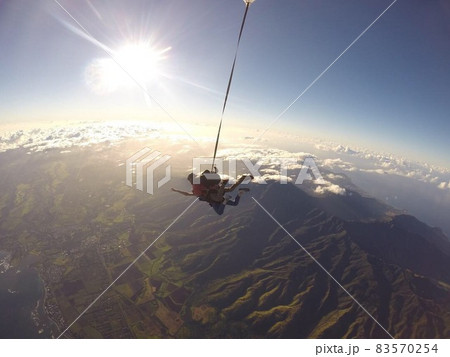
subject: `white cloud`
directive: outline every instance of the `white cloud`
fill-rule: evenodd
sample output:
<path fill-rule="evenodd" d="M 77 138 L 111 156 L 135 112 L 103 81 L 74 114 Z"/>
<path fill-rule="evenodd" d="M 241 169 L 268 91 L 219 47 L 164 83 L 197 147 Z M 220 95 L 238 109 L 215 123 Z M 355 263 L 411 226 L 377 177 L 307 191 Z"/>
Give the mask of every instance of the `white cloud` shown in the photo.
<path fill-rule="evenodd" d="M 356 155 L 360 153 L 358 150 L 351 149 L 350 147 L 332 143 L 328 142 L 318 142 L 320 143 L 315 143 L 314 146 L 318 149 L 324 151 L 330 151 L 338 153 L 345 153 L 351 155 Z"/>
<path fill-rule="evenodd" d="M 294 181 L 292 178 L 284 175 L 281 175 L 277 173 L 278 174 L 266 174 L 259 176 L 255 176 L 255 177 L 252 181 L 253 183 L 260 184 L 265 184 L 270 181 L 274 181 L 278 182 L 285 183 L 289 182 L 290 183 Z"/>
<path fill-rule="evenodd" d="M 339 169 L 345 171 L 354 171 L 358 170 L 356 166 L 350 162 L 344 161 L 339 158 L 335 158 L 337 159 L 325 159 L 320 161 L 320 162 L 323 166 L 333 170 Z"/>
<path fill-rule="evenodd" d="M 346 194 L 346 190 L 338 185 L 328 181 L 324 180 L 322 180 L 319 184 L 314 191 L 315 193 L 319 194 L 323 194 L 330 193 L 340 195 L 344 195 Z"/>
<path fill-rule="evenodd" d="M 84 147 L 102 143 L 112 143 L 120 141 L 127 138 L 155 137 L 160 135 L 157 130 L 149 126 L 141 124 L 117 123 L 81 123 L 81 124 L 64 127 L 52 127 L 44 129 L 21 130 L 13 132 L 6 133 L 0 136 L 0 152 L 20 148 L 24 148 L 32 152 L 37 152 L 52 149 L 61 149 L 66 153 L 68 148 L 77 147 Z"/>
<path fill-rule="evenodd" d="M 262 160 L 265 165 L 270 165 L 275 166 L 280 164 L 283 160 L 292 158 L 301 164 L 306 157 L 316 157 L 313 154 L 305 152 L 292 152 L 275 148 L 267 148 L 251 146 L 246 146 L 244 144 L 236 147 L 231 147 L 219 150 L 217 156 L 221 157 L 225 160 L 236 159 L 238 160 L 247 159 L 254 161 Z"/>
<path fill-rule="evenodd" d="M 439 189 L 444 189 L 442 190 L 449 189 L 450 189 L 450 181 L 448 182 L 441 182 L 438 186 Z"/>
<path fill-rule="evenodd" d="M 266 168 L 268 169 L 262 169 L 259 171 L 265 174 L 272 175 L 277 175 L 279 174 L 279 170 L 274 169 L 270 168 Z"/>
<path fill-rule="evenodd" d="M 450 169 L 439 167 L 425 163 L 421 163 L 407 160 L 401 157 L 397 157 L 391 154 L 377 153 L 361 148 L 351 148 L 333 143 L 321 141 L 315 144 L 316 149 L 333 152 L 342 155 L 342 158 L 326 159 L 321 161 L 322 165 L 332 170 L 340 170 L 350 172 L 361 172 L 374 173 L 382 175 L 395 175 L 413 179 L 423 182 L 435 184 L 439 182 L 445 181 L 445 185 L 439 183 L 438 188 L 445 188 L 450 177 Z M 346 161 L 342 160 L 346 157 Z"/>
<path fill-rule="evenodd" d="M 327 175 L 326 173 L 326 177 L 328 177 L 328 178 L 333 180 L 338 179 L 343 179 L 345 178 L 341 175 L 336 174 L 332 173 L 328 173 Z"/>
<path fill-rule="evenodd" d="M 387 174 L 385 173 L 387 172 L 382 169 L 359 169 L 359 171 L 364 172 L 372 173 L 376 173 L 382 175 Z"/>

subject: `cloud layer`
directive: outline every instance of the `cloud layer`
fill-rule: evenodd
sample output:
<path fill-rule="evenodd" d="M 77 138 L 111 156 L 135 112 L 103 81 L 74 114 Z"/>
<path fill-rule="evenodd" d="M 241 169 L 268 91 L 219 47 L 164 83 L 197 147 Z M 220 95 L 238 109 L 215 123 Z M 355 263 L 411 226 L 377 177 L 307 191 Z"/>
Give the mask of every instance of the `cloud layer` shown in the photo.
<path fill-rule="evenodd" d="M 157 135 L 157 130 L 149 126 L 138 124 L 108 123 L 87 123 L 62 127 L 58 127 L 42 129 L 20 130 L 3 134 L 0 138 L 0 152 L 20 148 L 26 149 L 30 152 L 37 152 L 52 149 L 62 149 L 66 150 L 75 147 L 83 147 L 90 146 L 101 143 L 111 143 L 118 142 L 127 138 L 136 138 L 153 136 Z"/>
<path fill-rule="evenodd" d="M 313 158 L 318 166 L 335 173 L 368 173 L 380 175 L 394 175 L 428 183 L 441 190 L 450 192 L 450 170 L 425 163 L 413 162 L 393 155 L 377 153 L 362 148 L 352 148 L 338 144 L 316 140 L 310 141 L 318 151 L 317 155 L 303 151 L 290 151 L 274 148 L 266 148 L 256 145 L 245 145 L 246 138 L 242 137 L 242 143 L 220 150 L 218 155 L 226 160 L 233 159 L 240 161 L 246 160 L 261 170 L 260 182 L 274 180 L 284 182 L 291 182 L 296 180 L 291 170 L 301 170 L 304 159 L 309 157 Z M 180 154 L 189 152 L 193 146 L 188 137 L 172 134 L 161 134 L 169 130 L 160 130 L 153 124 L 118 122 L 101 123 L 84 123 L 63 127 L 40 128 L 29 130 L 20 130 L 7 133 L 0 136 L 0 152 L 19 148 L 23 148 L 30 152 L 37 152 L 52 149 L 60 149 L 63 153 L 77 147 L 87 147 L 102 143 L 114 144 L 130 138 L 138 139 L 143 138 L 148 139 L 165 137 L 180 146 Z M 326 180 L 314 191 L 318 194 L 330 193 L 345 194 L 345 188 L 341 187 L 337 182 L 338 177 L 328 176 Z M 279 172 L 280 164 L 290 159 L 295 160 L 288 165 L 289 173 Z M 205 137 L 202 141 L 210 139 Z"/>
<path fill-rule="evenodd" d="M 373 173 L 381 175 L 395 175 L 413 179 L 435 185 L 437 188 L 445 190 L 450 189 L 450 170 L 448 169 L 425 163 L 414 162 L 403 158 L 388 154 L 376 153 L 366 149 L 353 149 L 331 143 L 322 143 L 315 144 L 316 148 L 325 152 L 329 152 L 341 154 L 339 158 L 329 159 L 322 160 L 322 164 L 331 170 L 340 170 L 350 172 L 360 171 L 361 172 Z M 344 161 L 342 157 L 346 158 Z"/>

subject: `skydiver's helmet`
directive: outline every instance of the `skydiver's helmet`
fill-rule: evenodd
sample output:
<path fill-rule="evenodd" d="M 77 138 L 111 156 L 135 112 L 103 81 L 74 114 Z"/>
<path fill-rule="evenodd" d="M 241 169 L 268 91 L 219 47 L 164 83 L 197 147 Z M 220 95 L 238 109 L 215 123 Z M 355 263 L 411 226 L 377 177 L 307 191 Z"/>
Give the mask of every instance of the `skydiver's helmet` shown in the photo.
<path fill-rule="evenodd" d="M 195 174 L 191 173 L 187 176 L 187 180 L 192 184 L 193 184 L 193 181 L 194 175 Z"/>

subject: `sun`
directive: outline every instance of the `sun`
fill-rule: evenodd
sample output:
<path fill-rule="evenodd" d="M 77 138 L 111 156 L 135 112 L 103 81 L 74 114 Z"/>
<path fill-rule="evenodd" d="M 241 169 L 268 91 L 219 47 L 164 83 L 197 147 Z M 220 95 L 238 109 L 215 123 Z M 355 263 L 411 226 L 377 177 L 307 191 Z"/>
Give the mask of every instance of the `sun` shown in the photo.
<path fill-rule="evenodd" d="M 138 80 L 150 81 L 161 74 L 160 63 L 166 58 L 165 53 L 170 50 L 170 47 L 163 50 L 158 50 L 146 44 L 139 43 L 137 44 L 128 44 L 118 50 L 115 56 L 115 58 L 121 67 L 131 76 Z"/>
<path fill-rule="evenodd" d="M 98 94 L 105 94 L 110 93 L 119 89 L 123 89 L 138 85 L 144 87 L 158 80 L 163 73 L 162 62 L 167 58 L 166 55 L 171 48 L 170 47 L 160 50 L 147 43 L 141 42 L 139 43 L 130 43 L 126 44 L 115 51 L 110 51 L 110 58 L 98 58 L 92 61 L 86 71 L 86 81 L 91 90 Z"/>

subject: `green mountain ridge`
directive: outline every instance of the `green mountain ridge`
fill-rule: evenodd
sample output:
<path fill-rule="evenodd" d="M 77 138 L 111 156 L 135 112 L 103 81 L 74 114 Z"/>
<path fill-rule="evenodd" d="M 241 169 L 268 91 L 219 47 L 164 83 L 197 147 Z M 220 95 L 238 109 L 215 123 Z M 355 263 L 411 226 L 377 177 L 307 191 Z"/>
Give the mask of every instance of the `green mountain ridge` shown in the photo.
<path fill-rule="evenodd" d="M 271 183 L 267 185 L 250 185 L 251 193 L 244 196 L 238 207 L 227 207 L 224 216 L 217 216 L 206 203 L 196 202 L 66 333 L 63 337 L 102 338 L 221 338 L 384 338 L 389 336 L 342 290 L 256 203 L 252 197 L 267 209 L 304 248 L 396 338 L 450 338 L 450 263 L 447 239 L 441 232 L 420 222 L 413 217 L 395 212 L 388 206 L 350 190 L 347 196 L 333 195 L 317 196 L 307 187 Z M 82 313 L 91 302 L 149 246 L 193 200 L 176 195 L 166 186 L 151 196 L 124 185 L 124 169 L 107 149 L 63 154 L 51 151 L 29 155 L 19 151 L 3 153 L 0 180 L 0 250 L 11 253 L 11 264 L 16 267 L 29 257 L 45 284 L 45 312 L 54 324 L 55 337 Z M 185 179 L 175 176 L 170 184 L 176 187 L 186 185 Z"/>
<path fill-rule="evenodd" d="M 206 254 L 196 253 L 196 261 L 181 247 L 197 247 L 192 241 L 188 244 L 181 238 L 168 243 L 178 247 L 178 253 L 172 257 L 188 275 L 198 294 L 197 304 L 212 306 L 218 313 L 214 324 L 206 324 L 197 337 L 213 332 L 212 337 L 272 337 L 295 338 L 315 337 L 326 338 L 357 337 L 388 337 L 321 268 L 257 206 L 252 205 L 252 209 L 242 213 L 249 225 L 235 230 L 233 226 L 225 235 L 208 235 L 209 239 L 213 238 L 214 247 Z M 327 214 L 314 206 L 315 198 L 310 197 L 295 187 L 272 184 L 263 191 L 258 201 L 269 210 L 298 241 L 395 337 L 444 337 L 450 332 L 444 326 L 449 317 L 448 310 L 448 273 L 449 257 L 429 244 L 423 237 L 419 238 L 396 227 L 396 218 L 381 222 L 367 223 L 347 222 Z M 412 240 L 416 246 L 405 250 L 405 259 L 396 262 L 401 255 L 381 255 L 387 239 L 391 239 L 391 244 L 408 247 Z M 425 269 L 418 257 L 435 261 Z M 428 285 L 428 297 L 420 292 L 417 285 Z M 398 310 L 409 311 L 414 309 L 414 313 L 403 316 Z M 429 277 L 443 278 L 444 285 Z M 416 324 L 409 320 L 412 316 L 419 318 Z M 366 237 L 372 246 L 363 245 Z M 215 328 L 218 324 L 223 326 L 220 332 Z M 203 237 L 189 234 L 204 242 Z M 204 231 L 216 228 L 205 226 Z M 393 224 L 397 232 L 391 234 Z M 418 325 L 414 331 L 409 326 Z M 276 204 L 275 197 L 283 204 Z M 185 256 L 190 256 L 186 265 Z"/>

